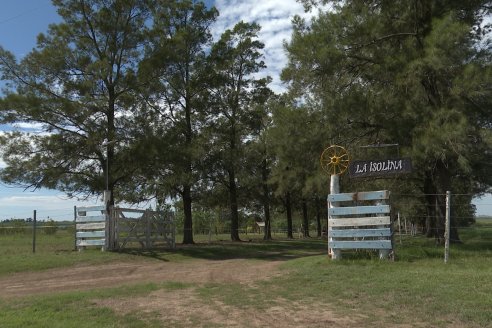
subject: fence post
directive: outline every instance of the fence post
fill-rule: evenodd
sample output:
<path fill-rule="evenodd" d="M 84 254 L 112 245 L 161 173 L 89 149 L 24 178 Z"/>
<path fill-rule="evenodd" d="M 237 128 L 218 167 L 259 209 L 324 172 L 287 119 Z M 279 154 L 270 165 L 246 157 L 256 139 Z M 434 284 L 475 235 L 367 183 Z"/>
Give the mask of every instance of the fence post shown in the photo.
<path fill-rule="evenodd" d="M 449 255 L 450 237 L 450 203 L 451 193 L 450 191 L 446 191 L 446 211 L 445 232 L 445 249 L 444 262 L 447 263 L 449 259 Z"/>
<path fill-rule="evenodd" d="M 33 237 L 32 248 L 32 252 L 35 253 L 36 249 L 36 218 L 37 212 L 35 209 L 33 212 Z"/>
<path fill-rule="evenodd" d="M 109 190 L 104 190 L 103 194 L 103 198 L 105 206 L 105 231 L 106 229 L 105 238 L 105 243 L 106 244 L 101 247 L 101 251 L 110 250 L 112 250 L 112 244 L 111 246 L 112 237 L 111 239 L 112 233 L 111 224 L 111 220 L 110 213 L 111 215 L 110 207 L 111 195 L 111 191 Z"/>
<path fill-rule="evenodd" d="M 390 250 L 386 249 L 380 249 L 378 253 L 379 253 L 379 259 L 388 259 L 388 258 L 390 254 Z M 386 201 L 384 200 L 379 200 L 374 203 L 379 206 L 384 205 L 386 205 Z M 392 243 L 392 251 L 394 251 L 394 248 L 393 237 L 391 237 Z M 379 226 L 376 228 L 384 228 L 384 224 L 383 226 Z M 380 214 L 376 216 L 384 216 L 384 214 Z M 384 241 L 384 237 L 380 237 L 379 239 L 383 239 Z M 390 225 L 391 226 L 393 222 L 391 222 Z"/>
<path fill-rule="evenodd" d="M 330 194 L 336 194 L 340 193 L 339 176 L 338 174 L 333 174 L 332 176 L 331 174 L 330 185 Z M 341 259 L 341 250 L 339 249 L 331 249 L 331 253 L 332 259 L 333 260 Z M 338 202 L 329 202 L 329 208 L 333 208 L 339 206 Z M 330 233 L 329 221 L 328 223 L 328 231 L 327 235 L 328 239 L 328 246 L 330 242 L 329 231 Z M 329 255 L 330 253 L 330 248 L 329 250 Z"/>
<path fill-rule="evenodd" d="M 78 250 L 77 249 L 77 226 L 76 222 L 77 214 L 77 208 L 78 207 L 74 206 L 74 238 L 74 251 Z"/>

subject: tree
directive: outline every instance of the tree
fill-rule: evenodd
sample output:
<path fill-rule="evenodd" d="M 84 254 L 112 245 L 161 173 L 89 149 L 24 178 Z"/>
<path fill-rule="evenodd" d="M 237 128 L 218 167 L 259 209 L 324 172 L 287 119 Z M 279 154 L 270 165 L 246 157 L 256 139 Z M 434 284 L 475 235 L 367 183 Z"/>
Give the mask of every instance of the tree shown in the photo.
<path fill-rule="evenodd" d="M 208 57 L 206 52 L 211 42 L 210 26 L 215 20 L 218 14 L 215 8 L 208 9 L 203 2 L 186 1 L 155 1 L 152 10 L 154 24 L 150 32 L 150 42 L 146 50 L 147 54 L 142 66 L 142 76 L 151 76 L 145 97 L 151 111 L 141 112 L 143 124 L 151 125 L 145 135 L 154 134 L 154 155 L 150 160 L 151 165 L 144 174 L 148 192 L 158 196 L 162 201 L 167 196 L 179 195 L 183 202 L 184 219 L 183 244 L 193 244 L 192 207 L 193 193 L 200 176 L 199 166 L 204 155 L 204 137 L 202 129 L 206 118 L 207 101 L 205 92 L 209 87 Z"/>
<path fill-rule="evenodd" d="M 252 132 L 255 125 L 259 124 L 258 117 L 254 110 L 255 103 L 264 96 L 268 79 L 257 79 L 254 74 L 259 72 L 265 66 L 261 58 L 261 50 L 264 45 L 256 39 L 260 29 L 259 25 L 240 22 L 231 30 L 225 30 L 218 42 L 212 47 L 211 54 L 214 75 L 213 80 L 214 85 L 211 89 L 212 109 L 212 116 L 209 125 L 213 131 L 210 135 L 215 166 L 212 174 L 215 180 L 222 183 L 228 189 L 231 218 L 231 239 L 239 242 L 238 187 L 238 173 L 242 168 L 243 152 L 245 141 Z M 226 175 L 226 179 L 221 178 Z"/>
<path fill-rule="evenodd" d="M 93 0 L 53 0 L 63 20 L 61 24 L 51 25 L 47 34 L 39 34 L 36 48 L 18 62 L 8 51 L 0 48 L 0 68 L 3 80 L 7 81 L 8 87 L 0 103 L 0 117 L 3 123 L 28 123 L 40 128 L 44 133 L 10 132 L 1 138 L 4 160 L 8 166 L 1 170 L 0 176 L 3 181 L 35 188 L 43 187 L 61 190 L 70 195 L 79 194 L 98 194 L 106 188 L 112 191 L 111 204 L 114 204 L 114 188 L 133 172 L 135 161 L 127 161 L 127 145 L 131 142 L 128 137 L 132 110 L 138 106 L 135 96 L 139 87 L 136 78 L 136 72 L 141 58 L 145 27 L 149 15 L 143 1 L 117 0 L 113 1 Z"/>
<path fill-rule="evenodd" d="M 254 202 L 253 206 L 250 205 L 250 208 L 256 209 L 255 204 L 261 204 L 265 224 L 264 229 L 264 240 L 272 240 L 271 229 L 271 211 L 273 200 L 273 196 L 270 181 L 271 172 L 274 161 L 273 151 L 270 148 L 270 142 L 268 139 L 268 130 L 272 125 L 272 119 L 271 115 L 272 109 L 277 103 L 277 97 L 268 89 L 263 90 L 267 93 L 259 99 L 263 102 L 255 106 L 259 121 L 253 128 L 250 138 L 251 140 L 246 143 L 245 158 L 246 173 L 244 177 L 246 189 L 249 191 L 249 199 Z"/>
<path fill-rule="evenodd" d="M 288 232 L 288 237 L 291 238 L 292 229 L 291 207 L 294 199 L 299 199 L 303 215 L 303 233 L 305 237 L 309 237 L 309 219 L 308 214 L 309 202 L 316 199 L 318 194 L 328 194 L 326 179 L 322 174 L 319 164 L 319 157 L 325 145 L 325 126 L 316 111 L 310 109 L 310 106 L 296 104 L 292 101 L 284 100 L 273 112 L 273 126 L 269 132 L 269 138 L 276 160 L 276 164 L 272 170 L 271 182 L 275 187 L 275 192 L 278 196 L 282 196 L 286 207 Z M 317 230 L 320 234 L 321 227 Z"/>
<path fill-rule="evenodd" d="M 489 189 L 492 181 L 484 172 L 484 163 L 491 162 L 490 154 L 484 150 L 491 146 L 482 135 L 490 133 L 490 88 L 486 87 L 491 84 L 490 46 L 486 41 L 491 31 L 482 24 L 484 17 L 491 12 L 487 1 L 471 1 L 464 3 L 453 1 L 370 1 L 303 1 L 306 6 L 332 3 L 332 11 L 322 12 L 308 25 L 298 17 L 294 21 L 293 40 L 287 45 L 289 64 L 283 73 L 283 78 L 290 83 L 290 90 L 294 96 L 303 95 L 303 100 L 315 102 L 330 122 L 332 135 L 339 135 L 338 140 L 353 148 L 361 144 L 399 142 L 403 155 L 412 157 L 415 174 L 410 177 L 416 181 L 421 193 L 427 195 L 429 229 L 436 238 L 441 239 L 443 233 L 444 203 L 437 196 L 452 188 L 454 179 L 465 175 L 471 182 L 466 189 L 466 193 L 479 194 Z M 458 240 L 456 229 L 452 238 Z"/>

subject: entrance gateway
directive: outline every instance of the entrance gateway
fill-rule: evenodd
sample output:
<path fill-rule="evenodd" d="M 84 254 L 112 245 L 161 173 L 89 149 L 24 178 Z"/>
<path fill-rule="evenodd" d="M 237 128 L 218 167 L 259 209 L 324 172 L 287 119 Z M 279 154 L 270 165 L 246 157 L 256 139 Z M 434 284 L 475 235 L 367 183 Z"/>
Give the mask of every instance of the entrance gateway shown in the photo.
<path fill-rule="evenodd" d="M 79 251 L 87 247 L 94 246 L 101 247 L 102 250 L 120 250 L 126 248 L 138 246 L 147 249 L 162 246 L 170 248 L 175 248 L 175 223 L 172 213 L 160 211 L 141 210 L 120 208 L 111 206 L 108 214 L 105 206 L 93 206 L 89 207 L 80 207 L 75 209 L 75 219 L 76 227 L 75 246 Z"/>
<path fill-rule="evenodd" d="M 334 145 L 325 149 L 320 157 L 321 166 L 330 176 L 330 193 L 328 197 L 328 252 L 334 261 L 342 257 L 341 251 L 351 249 L 371 249 L 378 250 L 380 259 L 384 259 L 394 255 L 391 209 L 389 204 L 390 192 L 386 190 L 349 193 L 340 193 L 339 178 L 350 166 L 350 158 L 348 153 L 343 147 Z M 371 167 L 376 168 L 384 164 L 378 164 L 364 163 L 369 171 Z M 404 167 L 404 161 L 395 163 L 394 167 Z"/>

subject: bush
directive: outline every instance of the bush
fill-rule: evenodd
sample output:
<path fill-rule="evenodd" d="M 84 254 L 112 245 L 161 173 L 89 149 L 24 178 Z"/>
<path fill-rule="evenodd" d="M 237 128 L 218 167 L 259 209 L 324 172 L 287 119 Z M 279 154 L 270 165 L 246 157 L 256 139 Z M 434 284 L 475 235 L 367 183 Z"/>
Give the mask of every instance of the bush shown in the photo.
<path fill-rule="evenodd" d="M 49 219 L 43 226 L 43 230 L 45 234 L 49 235 L 53 235 L 57 232 L 58 228 L 57 224 L 51 219 Z"/>

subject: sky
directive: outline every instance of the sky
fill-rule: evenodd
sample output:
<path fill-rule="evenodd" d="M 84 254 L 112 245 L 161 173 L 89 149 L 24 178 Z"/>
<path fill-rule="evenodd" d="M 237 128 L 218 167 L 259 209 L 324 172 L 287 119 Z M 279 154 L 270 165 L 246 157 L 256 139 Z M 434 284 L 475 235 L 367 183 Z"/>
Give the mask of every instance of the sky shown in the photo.
<path fill-rule="evenodd" d="M 224 30 L 233 27 L 235 23 L 241 20 L 248 22 L 257 22 L 262 28 L 259 37 L 265 45 L 264 60 L 267 67 L 263 74 L 272 76 L 273 81 L 270 87 L 277 92 L 285 91 L 285 86 L 280 82 L 279 73 L 286 64 L 287 60 L 283 47 L 283 42 L 290 40 L 291 30 L 291 18 L 296 14 L 309 18 L 309 14 L 304 13 L 303 6 L 294 0 L 210 0 L 206 3 L 213 3 L 221 14 L 212 29 L 213 36 L 217 39 Z M 61 22 L 50 0 L 0 0 L 1 9 L 0 16 L 0 45 L 11 52 L 18 58 L 22 57 L 35 47 L 37 34 L 47 31 L 49 24 Z M 37 210 L 37 219 L 73 220 L 73 206 L 96 205 L 99 199 L 92 199 L 84 201 L 69 199 L 60 192 L 47 190 L 27 191 L 21 188 L 16 188 L 0 183 L 0 220 L 12 218 L 28 218 L 33 216 L 33 211 Z M 492 215 L 492 196 L 488 196 L 474 201 L 478 208 L 477 215 Z M 0 133 L 7 128 L 0 126 Z M 0 168 L 5 165 L 0 159 Z"/>

